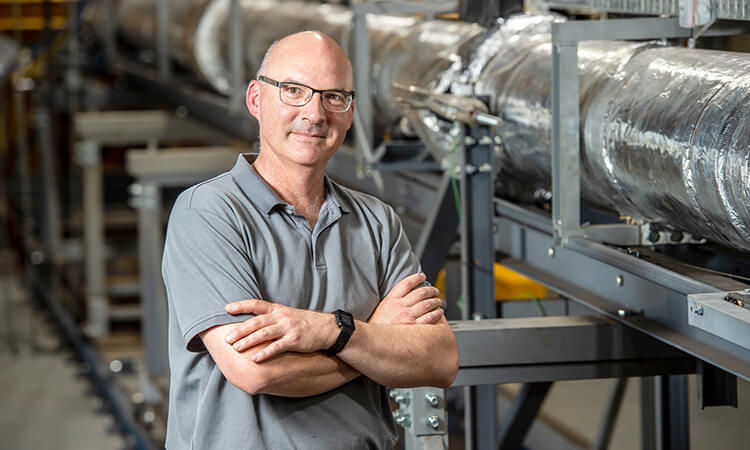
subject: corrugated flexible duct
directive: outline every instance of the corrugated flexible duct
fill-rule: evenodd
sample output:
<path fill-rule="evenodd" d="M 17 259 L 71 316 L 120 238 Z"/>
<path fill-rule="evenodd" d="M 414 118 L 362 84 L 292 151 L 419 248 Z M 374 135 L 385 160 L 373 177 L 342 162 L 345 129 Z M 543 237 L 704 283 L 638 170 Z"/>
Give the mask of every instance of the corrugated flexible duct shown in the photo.
<path fill-rule="evenodd" d="M 665 223 L 743 250 L 750 250 L 750 135 L 747 123 L 750 58 L 746 55 L 616 42 L 587 42 L 580 45 L 582 132 L 582 192 L 585 199 L 628 216 Z M 550 101 L 551 67 L 549 23 L 561 18 L 554 16 L 518 16 L 487 30 L 472 24 L 436 21 L 419 23 L 412 18 L 368 16 L 372 42 L 374 99 L 379 111 L 376 119 L 386 126 L 399 118 L 389 89 L 393 83 L 417 85 L 440 92 L 450 91 L 464 95 L 484 95 L 490 99 L 490 111 L 504 118 L 501 136 L 505 146 L 497 157 L 503 176 L 519 179 L 531 186 L 549 186 L 550 171 Z M 270 0 L 246 0 L 242 2 L 249 73 L 252 77 L 263 51 L 273 40 L 300 29 L 322 29 L 346 45 L 349 39 L 348 10 L 339 7 Z M 226 92 L 229 84 L 216 81 L 220 75 L 226 81 L 226 23 L 228 0 L 216 0 L 205 11 L 215 8 L 211 33 L 205 33 L 192 48 L 174 55 L 180 59 L 202 47 L 213 52 L 214 74 L 206 73 L 206 65 L 188 63 L 220 92 Z M 445 124 L 428 112 L 408 112 L 411 127 L 433 147 L 438 158 L 448 150 Z"/>

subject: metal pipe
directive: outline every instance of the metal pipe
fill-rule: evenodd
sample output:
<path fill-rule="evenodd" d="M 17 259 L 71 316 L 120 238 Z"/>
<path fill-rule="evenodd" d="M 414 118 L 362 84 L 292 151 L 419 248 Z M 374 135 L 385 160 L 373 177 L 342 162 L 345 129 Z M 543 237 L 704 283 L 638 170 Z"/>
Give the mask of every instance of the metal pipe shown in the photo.
<path fill-rule="evenodd" d="M 667 225 L 743 250 L 750 250 L 750 156 L 746 151 L 750 134 L 748 115 L 750 56 L 725 52 L 658 47 L 653 43 L 644 44 L 593 40 L 578 45 L 581 117 L 581 197 L 586 201 L 624 215 Z M 503 120 L 495 141 L 503 143 L 496 152 L 496 165 L 504 171 L 500 193 L 511 195 L 549 189 L 551 174 L 551 95 L 552 45 L 550 41 L 550 24 L 565 19 L 554 15 L 518 15 L 487 29 L 468 23 L 435 20 L 420 22 L 414 18 L 369 14 L 366 19 L 372 51 L 370 80 L 375 133 L 415 134 L 424 140 L 438 161 L 451 150 L 450 124 L 426 110 L 403 109 L 392 91 L 393 85 L 416 85 L 434 92 L 485 98 L 490 112 Z M 175 10 L 170 46 L 174 59 L 195 72 L 221 93 L 229 94 L 229 56 L 227 51 L 229 0 L 174 2 Z M 333 5 L 320 5 L 295 1 L 243 0 L 241 4 L 245 36 L 247 73 L 254 73 L 266 48 L 278 38 L 303 29 L 321 29 L 348 48 L 351 40 L 351 9 Z M 123 34 L 142 42 L 145 21 L 120 16 Z M 157 0 L 122 0 L 121 13 L 135 10 L 127 5 Z"/>

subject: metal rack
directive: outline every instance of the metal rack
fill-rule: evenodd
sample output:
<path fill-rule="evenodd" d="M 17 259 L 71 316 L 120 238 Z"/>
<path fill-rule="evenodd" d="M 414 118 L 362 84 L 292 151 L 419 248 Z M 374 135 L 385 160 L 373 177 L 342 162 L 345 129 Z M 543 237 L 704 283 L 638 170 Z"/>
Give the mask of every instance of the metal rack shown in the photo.
<path fill-rule="evenodd" d="M 634 376 L 649 377 L 644 384 L 644 448 L 684 448 L 688 443 L 685 374 L 698 372 L 701 404 L 712 405 L 736 403 L 736 376 L 750 380 L 750 349 L 705 327 L 695 326 L 702 294 L 744 289 L 744 285 L 724 278 L 719 286 L 652 264 L 601 242 L 641 246 L 641 230 L 631 225 L 581 228 L 577 48 L 580 41 L 592 39 L 695 38 L 696 31 L 680 27 L 678 18 L 570 22 L 553 25 L 553 216 L 493 196 L 492 146 L 500 144 L 489 139 L 488 123 L 463 124 L 459 142 L 461 146 L 464 219 L 461 224 L 465 295 L 471 305 L 462 320 L 454 323 L 462 360 L 456 386 L 483 386 L 480 397 L 488 398 L 467 422 L 478 425 L 470 433 L 469 449 L 519 446 L 552 382 L 560 380 Z M 381 183 L 360 176 L 362 152 L 369 152 L 367 163 L 377 163 L 369 146 L 372 142 L 371 105 L 367 94 L 358 98 L 357 150 L 343 149 L 331 162 L 328 174 L 349 186 L 379 195 L 382 199 L 409 212 L 414 221 L 403 219 L 406 226 L 427 272 L 437 274 L 456 235 L 459 219 L 450 198 L 450 175 L 395 170 L 378 172 Z M 138 85 L 175 103 L 188 106 L 195 118 L 221 125 L 236 136 L 251 138 L 256 130 L 238 115 L 243 100 L 240 14 L 232 14 L 230 47 L 234 96 L 228 99 L 168 84 L 170 74 L 166 33 L 169 12 L 165 2 L 159 2 L 158 66 L 153 71 L 118 63 Z M 488 274 L 498 255 L 504 255 L 497 261 L 601 313 L 587 322 L 574 317 L 552 317 L 532 322 L 516 319 L 494 319 L 494 287 Z M 680 15 L 677 1 L 618 1 L 590 0 L 584 3 L 560 2 L 548 5 L 572 9 L 581 8 L 627 13 Z M 369 92 L 369 46 L 364 28 L 367 13 L 383 11 L 383 5 L 357 4 L 354 15 L 355 67 L 358 91 Z M 493 403 L 495 383 L 528 382 L 513 411 L 498 436 Z M 750 2 L 718 1 L 715 11 L 718 19 L 749 19 Z M 704 36 L 733 34 L 749 31 L 745 24 L 721 23 L 705 30 Z M 420 412 L 410 412 L 410 424 L 420 424 L 421 436 L 444 435 L 445 427 L 422 428 L 435 412 L 428 409 L 430 416 L 416 417 Z M 498 342 L 509 342 L 524 341 L 531 353 L 497 355 Z M 539 336 L 558 336 L 552 343 L 574 338 L 579 345 L 552 347 Z M 704 306 L 702 316 L 737 321 Z M 610 347 L 589 345 L 607 335 Z M 600 441 L 605 443 L 612 428 L 603 425 Z M 413 12 L 414 7 L 400 2 L 395 10 Z M 608 412 L 616 411 L 618 396 L 614 394 Z M 166 324 L 150 323 L 152 331 Z M 149 284 L 155 290 L 157 282 L 153 278 Z M 477 170 L 488 163 L 491 170 Z"/>

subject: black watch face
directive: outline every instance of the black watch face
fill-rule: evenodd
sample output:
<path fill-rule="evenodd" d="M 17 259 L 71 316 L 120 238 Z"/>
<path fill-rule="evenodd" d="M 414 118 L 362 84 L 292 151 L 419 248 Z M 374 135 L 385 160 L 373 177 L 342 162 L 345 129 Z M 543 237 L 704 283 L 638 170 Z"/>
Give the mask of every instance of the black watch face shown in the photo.
<path fill-rule="evenodd" d="M 337 315 L 341 326 L 350 327 L 354 327 L 354 321 L 351 315 L 342 311 Z"/>

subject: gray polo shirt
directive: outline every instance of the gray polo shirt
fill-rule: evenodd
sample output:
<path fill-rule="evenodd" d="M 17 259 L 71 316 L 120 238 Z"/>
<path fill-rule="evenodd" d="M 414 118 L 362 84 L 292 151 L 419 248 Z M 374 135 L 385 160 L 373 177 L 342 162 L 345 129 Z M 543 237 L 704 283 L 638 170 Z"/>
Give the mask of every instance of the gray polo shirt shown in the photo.
<path fill-rule="evenodd" d="M 203 345 L 198 333 L 214 326 L 246 320 L 249 316 L 232 316 L 223 311 L 226 303 L 256 297 L 294 307 L 329 312 L 340 308 L 350 311 L 357 319 L 367 320 L 379 302 L 399 280 L 421 270 L 394 209 L 371 196 L 345 188 L 325 177 L 326 198 L 314 229 L 291 205 L 282 202 L 248 163 L 255 155 L 241 155 L 231 171 L 187 189 L 178 198 L 170 216 L 162 266 L 169 307 L 170 394 L 166 446 L 171 449 L 390 449 L 396 441 L 396 432 L 385 388 L 364 376 L 324 394 L 303 398 L 287 398 L 269 395 L 249 395 L 227 381 Z"/>

